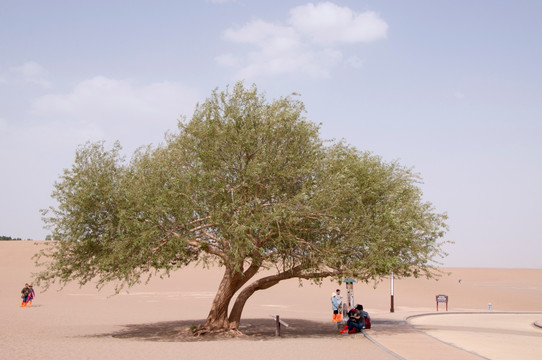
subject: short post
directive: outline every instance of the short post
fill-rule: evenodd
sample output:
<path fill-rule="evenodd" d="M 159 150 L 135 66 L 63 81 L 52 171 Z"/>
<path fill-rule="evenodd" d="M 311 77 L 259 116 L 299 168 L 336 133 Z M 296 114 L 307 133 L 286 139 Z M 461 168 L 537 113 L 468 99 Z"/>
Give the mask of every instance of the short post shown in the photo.
<path fill-rule="evenodd" d="M 270 315 L 270 317 L 275 319 L 276 323 L 276 327 L 275 336 L 281 336 L 281 324 L 287 327 L 289 326 L 287 323 L 280 319 L 279 315 Z"/>
<path fill-rule="evenodd" d="M 488 311 L 492 311 L 492 303 L 488 303 Z"/>
<path fill-rule="evenodd" d="M 446 295 L 436 295 L 436 310 L 438 313 L 438 307 L 439 303 L 440 303 L 444 302 L 446 305 L 446 311 L 448 311 L 448 296 Z"/>
<path fill-rule="evenodd" d="M 393 313 L 394 311 L 394 281 L 393 272 L 391 272 L 390 291 L 391 295 L 390 304 L 390 312 Z"/>

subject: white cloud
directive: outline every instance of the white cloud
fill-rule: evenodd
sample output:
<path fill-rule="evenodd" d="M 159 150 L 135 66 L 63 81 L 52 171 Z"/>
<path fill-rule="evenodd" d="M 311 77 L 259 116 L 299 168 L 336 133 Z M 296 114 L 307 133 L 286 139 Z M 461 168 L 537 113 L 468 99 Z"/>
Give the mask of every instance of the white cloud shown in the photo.
<path fill-rule="evenodd" d="M 223 66 L 229 63 L 233 65 L 241 65 L 240 69 L 236 76 L 238 78 L 250 79 L 259 76 L 271 76 L 281 74 L 298 72 L 313 76 L 326 76 L 327 72 L 318 62 L 318 57 L 313 50 L 306 47 L 301 40 L 298 34 L 293 28 L 269 23 L 262 20 L 255 20 L 238 29 L 227 29 L 224 34 L 224 38 L 233 42 L 249 44 L 254 45 L 258 50 L 247 53 L 245 57 L 241 59 L 230 54 L 222 55 L 217 58 Z"/>
<path fill-rule="evenodd" d="M 88 141 L 106 140 L 108 149 L 115 140 L 120 140 L 124 154 L 130 156 L 136 147 L 161 142 L 167 130 L 175 131 L 179 114 L 190 116 L 199 97 L 196 92 L 178 83 L 164 82 L 142 84 L 99 76 L 81 82 L 66 93 L 52 93 L 36 98 L 27 114 L 20 110 L 20 118 L 15 119 L 0 114 L 0 167 L 6 176 L 0 177 L 0 189 L 10 189 L 2 194 L 2 202 L 7 205 L 0 209 L 0 226 L 6 234 L 43 239 L 47 233 L 41 227 L 39 209 L 47 207 L 53 203 L 49 196 L 54 182 L 65 168 L 70 167 L 73 162 L 76 147 Z"/>
<path fill-rule="evenodd" d="M 21 78 L 25 83 L 39 86 L 48 89 L 52 87 L 51 82 L 47 78 L 46 72 L 43 67 L 39 64 L 33 61 L 28 61 L 19 66 L 10 68 L 10 72 Z"/>
<path fill-rule="evenodd" d="M 102 76 L 98 76 L 91 79 L 83 81 L 76 85 L 71 92 L 64 94 L 50 94 L 39 97 L 34 102 L 31 109 L 32 116 L 43 121 L 62 121 L 75 131 L 82 132 L 91 140 L 104 139 L 109 141 L 120 140 L 122 145 L 131 150 L 135 147 L 161 141 L 164 133 L 168 130 L 174 130 L 180 115 L 190 115 L 194 108 L 198 95 L 192 90 L 177 83 L 167 82 L 160 82 L 143 85 L 134 83 L 130 81 L 110 79 Z"/>
<path fill-rule="evenodd" d="M 310 4 L 292 9 L 288 21 L 289 25 L 274 24 L 260 19 L 251 20 L 243 26 L 236 28 L 230 28 L 224 31 L 224 39 L 232 42 L 251 45 L 253 49 L 242 55 L 235 55 L 231 53 L 219 55 L 215 59 L 219 65 L 238 68 L 235 78 L 250 79 L 257 77 L 269 77 L 283 74 L 294 75 L 303 75 L 315 78 L 329 77 L 332 68 L 342 61 L 347 65 L 356 68 L 361 67 L 361 60 L 354 56 L 346 58 L 338 47 L 347 43 L 375 41 L 386 36 L 387 24 L 373 12 L 369 12 L 358 14 L 347 8 L 340 7 L 332 3 L 327 2 L 316 5 Z"/>
<path fill-rule="evenodd" d="M 311 48 L 304 43 L 294 28 L 268 23 L 261 20 L 255 20 L 238 29 L 229 29 L 225 31 L 224 36 L 227 40 L 254 45 L 258 50 L 247 53 L 244 59 L 237 58 L 230 54 L 224 55 L 217 58 L 221 65 L 227 65 L 229 59 L 231 66 L 240 65 L 240 69 L 235 78 L 250 79 L 260 76 L 269 76 L 298 73 L 312 77 L 328 77 L 328 67 L 336 63 L 343 56 L 340 52 L 330 49 Z"/>
<path fill-rule="evenodd" d="M 248 55 L 248 64 L 237 73 L 236 77 L 243 79 L 251 79 L 261 76 L 267 76 L 267 77 L 284 74 L 297 74 L 306 75 L 313 78 L 324 78 L 329 77 L 329 73 L 328 69 L 343 57 L 340 52 L 329 49 L 325 49 L 321 51 L 303 51 L 292 52 L 290 56 L 274 56 L 260 52 L 254 52 Z"/>
<path fill-rule="evenodd" d="M 283 49 L 287 49 L 298 46 L 300 42 L 298 35 L 293 28 L 269 23 L 259 19 L 250 22 L 238 29 L 227 29 L 224 34 L 224 37 L 228 40 L 243 43 L 251 43 L 260 46 L 268 46 L 267 42 L 271 42 L 271 47 L 277 47 L 278 50 Z"/>
<path fill-rule="evenodd" d="M 301 33 L 311 38 L 314 42 L 327 44 L 338 42 L 348 43 L 363 42 L 372 42 L 386 37 L 388 25 L 381 19 L 377 13 L 370 11 L 361 13 L 357 13 L 346 7 L 340 7 L 330 2 L 325 2 L 315 5 L 310 3 L 306 5 L 297 7 L 291 10 L 289 22 L 293 26 Z"/>

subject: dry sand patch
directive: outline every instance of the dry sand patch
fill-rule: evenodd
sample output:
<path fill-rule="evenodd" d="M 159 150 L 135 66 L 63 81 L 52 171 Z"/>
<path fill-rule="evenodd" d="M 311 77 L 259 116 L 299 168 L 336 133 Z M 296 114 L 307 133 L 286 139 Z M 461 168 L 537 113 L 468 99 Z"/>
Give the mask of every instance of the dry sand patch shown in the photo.
<path fill-rule="evenodd" d="M 80 287 L 72 283 L 59 292 L 55 287 L 44 293 L 38 287 L 34 307 L 27 309 L 18 308 L 19 292 L 35 270 L 31 258 L 41 245 L 26 241 L 0 242 L 0 321 L 0 360 L 24 357 L 38 357 L 43 359 L 104 358 L 127 359 L 145 359 L 157 357 L 164 359 L 184 357 L 236 359 L 297 359 L 301 357 L 326 358 L 343 354 L 345 349 L 363 347 L 375 359 L 394 358 L 362 336 L 341 336 L 336 333 L 336 325 L 331 322 L 330 292 L 344 285 L 326 281 L 319 287 L 304 281 L 302 288 L 295 280 L 285 282 L 257 294 L 247 302 L 241 326 L 247 337 L 239 339 L 188 342 L 179 340 L 178 330 L 199 324 L 206 316 L 221 276 L 220 269 L 205 270 L 189 267 L 174 273 L 168 279 L 152 279 L 148 285 L 139 285 L 116 296 L 111 296 L 113 287 L 109 285 L 99 293 L 93 286 Z M 395 313 L 389 313 L 390 295 L 389 283 L 386 279 L 375 288 L 370 284 L 355 283 L 355 301 L 363 304 L 373 318 L 374 332 L 384 332 L 391 338 L 398 335 L 399 325 L 407 315 L 435 311 L 435 294 L 446 294 L 450 297 L 449 311 L 485 311 L 488 302 L 492 302 L 494 311 L 542 311 L 542 269 L 443 269 L 451 276 L 443 276 L 439 281 L 420 279 L 402 279 L 395 282 Z M 269 316 L 276 314 L 293 326 L 283 329 L 283 338 L 274 338 L 275 324 Z M 518 337 L 510 338 L 521 350 L 525 337 L 518 333 Z M 484 319 L 473 319 L 472 328 L 484 323 Z M 450 333 L 462 333 L 453 329 L 454 324 L 446 324 Z"/>

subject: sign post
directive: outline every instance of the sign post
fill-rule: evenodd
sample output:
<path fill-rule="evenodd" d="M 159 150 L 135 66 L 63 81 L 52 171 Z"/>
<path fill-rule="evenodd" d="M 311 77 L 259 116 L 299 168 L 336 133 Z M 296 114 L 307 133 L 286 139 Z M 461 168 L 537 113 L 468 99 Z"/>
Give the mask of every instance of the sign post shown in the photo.
<path fill-rule="evenodd" d="M 438 313 L 438 309 L 439 303 L 445 303 L 446 305 L 446 311 L 448 311 L 448 296 L 446 295 L 436 295 L 436 309 Z"/>
<path fill-rule="evenodd" d="M 351 278 L 345 280 L 342 282 L 346 283 L 347 293 L 348 310 L 354 307 L 354 293 L 353 284 L 356 280 L 355 280 Z"/>

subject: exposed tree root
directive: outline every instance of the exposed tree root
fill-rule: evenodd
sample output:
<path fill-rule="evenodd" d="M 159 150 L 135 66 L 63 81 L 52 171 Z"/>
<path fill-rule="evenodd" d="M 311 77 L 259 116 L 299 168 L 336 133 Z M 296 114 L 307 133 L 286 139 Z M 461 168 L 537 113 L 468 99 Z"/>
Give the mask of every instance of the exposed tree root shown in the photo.
<path fill-rule="evenodd" d="M 244 334 L 236 328 L 220 328 L 212 327 L 204 325 L 201 325 L 192 330 L 194 336 L 198 337 L 201 336 L 209 336 L 229 338 L 244 336 Z"/>

